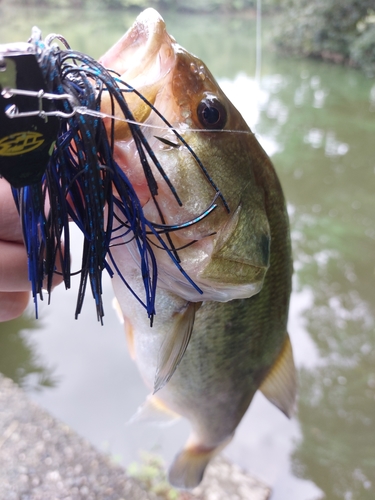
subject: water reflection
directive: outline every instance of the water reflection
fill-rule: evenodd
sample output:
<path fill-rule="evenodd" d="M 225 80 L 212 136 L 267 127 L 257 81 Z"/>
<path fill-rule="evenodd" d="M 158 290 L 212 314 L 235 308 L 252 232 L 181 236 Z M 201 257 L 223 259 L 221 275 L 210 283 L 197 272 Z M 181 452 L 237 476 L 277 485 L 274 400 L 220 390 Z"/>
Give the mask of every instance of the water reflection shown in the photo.
<path fill-rule="evenodd" d="M 374 427 L 374 407 L 375 395 L 373 374 L 375 358 L 374 352 L 365 354 L 356 352 L 356 362 L 349 361 L 356 366 L 331 365 L 316 369 L 312 372 L 301 371 L 301 394 L 299 408 L 299 414 L 303 439 L 293 454 L 293 462 L 295 473 L 300 476 L 313 479 L 320 488 L 326 493 L 326 497 L 334 499 L 374 499 L 375 462 L 374 453 L 375 446 Z"/>
<path fill-rule="evenodd" d="M 372 100 L 373 84 L 354 71 L 301 61 L 293 71 L 286 72 L 287 61 L 275 61 L 274 71 L 283 64 L 283 72 L 288 74 L 287 83 L 271 91 L 277 100 L 270 99 L 263 110 L 258 127 L 262 130 L 270 126 L 283 148 L 273 158 L 279 170 L 288 200 L 292 204 L 291 219 L 293 245 L 296 262 L 296 294 L 309 292 L 310 302 L 303 313 L 306 327 L 319 353 L 319 360 L 313 367 L 300 369 L 299 423 L 302 435 L 292 456 L 293 470 L 297 476 L 312 480 L 324 493 L 324 499 L 374 499 L 375 485 L 375 350 L 374 242 L 375 216 L 373 196 L 375 186 L 373 137 L 375 130 Z M 274 111 L 284 106 L 288 109 L 288 122 L 283 126 Z"/>
<path fill-rule="evenodd" d="M 26 390 L 40 391 L 44 388 L 52 388 L 56 387 L 58 381 L 54 373 L 54 369 L 49 366 L 46 361 L 42 360 L 38 352 L 38 344 L 30 338 L 30 332 L 43 326 L 34 319 L 25 316 L 18 319 L 0 324 L 0 372 L 14 381 Z"/>

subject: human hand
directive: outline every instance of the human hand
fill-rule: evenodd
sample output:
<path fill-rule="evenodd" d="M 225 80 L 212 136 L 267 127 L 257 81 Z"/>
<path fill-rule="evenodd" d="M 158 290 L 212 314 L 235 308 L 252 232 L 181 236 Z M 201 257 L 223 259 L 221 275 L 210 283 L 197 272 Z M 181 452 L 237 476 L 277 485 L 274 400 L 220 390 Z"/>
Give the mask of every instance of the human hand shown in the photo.
<path fill-rule="evenodd" d="M 30 283 L 28 279 L 27 254 L 23 243 L 22 232 L 19 217 L 12 195 L 9 183 L 3 179 L 0 179 L 0 321 L 6 321 L 18 317 L 24 310 L 28 303 L 30 295 Z"/>
<path fill-rule="evenodd" d="M 12 194 L 10 184 L 5 180 L 0 178 L 0 322 L 11 320 L 21 315 L 29 303 L 31 284 L 28 278 L 28 272 L 27 253 L 24 245 L 20 220 Z M 53 278 L 52 288 L 61 282 L 62 278 L 61 274 L 55 274 Z"/>

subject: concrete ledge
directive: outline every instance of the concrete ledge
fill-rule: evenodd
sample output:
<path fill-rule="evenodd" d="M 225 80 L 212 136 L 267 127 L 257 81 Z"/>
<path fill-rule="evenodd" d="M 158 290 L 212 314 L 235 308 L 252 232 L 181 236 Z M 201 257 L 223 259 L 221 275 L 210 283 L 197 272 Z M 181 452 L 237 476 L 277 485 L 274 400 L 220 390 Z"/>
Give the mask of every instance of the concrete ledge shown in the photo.
<path fill-rule="evenodd" d="M 107 456 L 100 453 L 67 426 L 58 421 L 45 411 L 29 400 L 25 393 L 10 380 L 0 376 L 0 498 L 10 500 L 53 500 L 57 499 L 72 500 L 88 499 L 105 500 L 147 500 L 151 497 L 133 480 L 127 477 L 123 469 L 112 464 Z"/>
<path fill-rule="evenodd" d="M 195 489 L 193 498 L 197 498 L 201 500 L 268 500 L 271 492 L 269 488 L 259 481 L 243 471 L 237 466 L 231 463 L 220 455 L 212 463 L 208 468 L 203 481 L 199 487 Z"/>
<path fill-rule="evenodd" d="M 92 446 L 68 427 L 53 417 L 30 400 L 23 391 L 10 380 L 0 375 L 0 499 L 13 500 L 154 500 L 158 498 L 152 493 L 144 491 L 136 480 L 128 477 L 124 469 L 112 463 L 109 457 L 99 452 Z M 191 493 L 181 493 L 180 499 L 219 500 L 268 500 L 270 492 L 268 488 L 222 458 L 218 458 L 208 470 L 202 485 Z"/>

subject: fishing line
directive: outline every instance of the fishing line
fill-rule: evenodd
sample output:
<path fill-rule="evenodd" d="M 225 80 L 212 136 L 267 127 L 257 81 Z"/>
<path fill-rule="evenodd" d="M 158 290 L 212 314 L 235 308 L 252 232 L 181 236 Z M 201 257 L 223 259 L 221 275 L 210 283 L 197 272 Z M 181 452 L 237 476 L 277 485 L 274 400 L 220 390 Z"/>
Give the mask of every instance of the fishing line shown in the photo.
<path fill-rule="evenodd" d="M 262 38 L 261 40 L 262 32 L 262 0 L 257 0 L 256 11 L 256 45 L 255 52 L 256 50 L 255 59 L 256 63 L 255 74 L 255 80 L 259 88 L 260 84 L 261 71 L 262 55 Z"/>
<path fill-rule="evenodd" d="M 130 124 L 139 125 L 146 128 L 154 129 L 164 131 L 170 131 L 175 132 L 178 134 L 185 132 L 208 133 L 223 133 L 221 134 L 227 133 L 238 134 L 255 135 L 251 130 L 217 129 L 212 129 L 190 128 L 191 127 L 183 128 L 177 128 L 172 125 L 168 126 L 157 125 L 134 121 L 111 114 L 108 114 L 101 111 L 94 111 L 83 108 L 78 107 L 75 109 L 77 113 L 87 114 L 101 118 L 107 118 L 126 123 Z"/>
<path fill-rule="evenodd" d="M 140 93 L 135 89 L 126 83 L 121 80 L 119 82 L 126 86 L 130 89 L 153 110 L 176 136 L 188 150 L 195 160 L 199 166 L 206 178 L 209 182 L 213 188 L 219 195 L 228 213 L 230 212 L 229 207 L 224 197 L 220 192 L 218 188 L 209 174 L 207 170 L 199 158 L 194 151 L 181 135 L 177 132 L 163 115 Z"/>

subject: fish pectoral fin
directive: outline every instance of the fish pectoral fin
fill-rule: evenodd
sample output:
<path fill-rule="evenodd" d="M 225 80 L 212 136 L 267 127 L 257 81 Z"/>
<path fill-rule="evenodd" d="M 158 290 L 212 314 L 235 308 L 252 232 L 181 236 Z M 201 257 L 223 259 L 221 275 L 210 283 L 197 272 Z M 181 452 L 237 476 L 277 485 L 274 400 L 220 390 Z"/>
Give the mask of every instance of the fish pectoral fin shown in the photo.
<path fill-rule="evenodd" d="M 154 386 L 154 394 L 158 391 L 169 381 L 181 360 L 185 352 L 190 340 L 194 324 L 196 310 L 200 307 L 201 303 L 187 302 L 186 306 L 180 312 L 176 313 L 175 318 L 174 326 L 171 331 L 166 337 L 161 345 L 155 379 Z"/>
<path fill-rule="evenodd" d="M 130 322 L 123 314 L 118 301 L 116 297 L 112 301 L 112 306 L 115 311 L 120 323 L 124 325 L 126 339 L 129 353 L 130 357 L 134 360 L 136 359 L 134 339 L 134 334 L 132 325 Z"/>
<path fill-rule="evenodd" d="M 292 346 L 290 342 L 289 335 L 287 335 L 280 353 L 267 376 L 259 388 L 266 398 L 277 407 L 290 419 L 294 411 L 297 388 L 297 382 L 296 371 L 293 358 Z"/>
<path fill-rule="evenodd" d="M 186 446 L 175 458 L 168 471 L 168 480 L 171 485 L 180 489 L 192 489 L 199 485 L 203 478 L 205 470 L 211 459 L 223 450 L 229 443 L 234 435 L 232 435 L 218 446 L 211 448 L 206 448 L 199 444 L 189 445 L 189 440 Z"/>
<path fill-rule="evenodd" d="M 124 321 L 125 333 L 127 343 L 129 354 L 132 360 L 136 360 L 136 355 L 134 339 L 134 334 L 133 327 L 129 320 L 124 317 Z"/>
<path fill-rule="evenodd" d="M 125 323 L 124 322 L 124 319 L 122 311 L 119 303 L 116 297 L 114 297 L 112 301 L 112 307 L 115 311 L 118 319 L 121 324 Z"/>
<path fill-rule="evenodd" d="M 180 415 L 169 409 L 160 399 L 153 395 L 149 395 L 146 399 L 144 403 L 138 408 L 135 414 L 131 418 L 128 422 L 130 424 L 143 422 L 146 423 L 151 423 L 161 425 L 168 425 L 172 424 L 177 421 L 180 417 Z"/>

